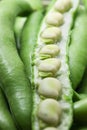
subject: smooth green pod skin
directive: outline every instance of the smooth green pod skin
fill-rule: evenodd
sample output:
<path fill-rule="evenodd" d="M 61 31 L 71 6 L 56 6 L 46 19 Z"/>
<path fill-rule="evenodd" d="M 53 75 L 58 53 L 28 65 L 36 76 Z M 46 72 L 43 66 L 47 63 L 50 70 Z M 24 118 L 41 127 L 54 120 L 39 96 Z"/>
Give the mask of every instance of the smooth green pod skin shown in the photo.
<path fill-rule="evenodd" d="M 19 52 L 20 48 L 20 38 L 23 26 L 27 18 L 28 17 L 17 17 L 15 22 L 14 29 L 15 36 L 16 42 L 17 45 L 16 45 Z"/>
<path fill-rule="evenodd" d="M 35 11 L 37 12 L 33 12 L 27 19 L 27 21 L 26 21 L 21 34 L 21 39 L 20 54 L 21 58 L 25 66 L 27 75 L 29 76 L 27 77 L 31 79 L 31 70 L 32 72 L 31 67 L 33 55 L 33 50 L 35 46 L 37 38 L 38 32 L 40 27 L 41 21 L 43 17 L 42 11 Z"/>
<path fill-rule="evenodd" d="M 72 31 L 71 38 L 69 48 L 69 63 L 71 75 L 70 77 L 72 82 L 72 85 L 73 89 L 76 89 L 81 80 L 83 75 L 86 68 L 87 62 L 87 48 L 86 50 L 87 46 L 87 30 L 85 29 L 87 25 L 87 15 L 85 11 L 81 10 L 78 14 L 75 20 L 75 22 L 74 27 Z"/>
<path fill-rule="evenodd" d="M 25 0 L 25 2 L 29 3 L 29 4 L 32 8 L 34 10 L 41 10 L 43 6 L 42 5 L 42 0 Z M 0 0 L 1 1 L 3 0 Z"/>
<path fill-rule="evenodd" d="M 79 86 L 77 91 L 81 99 L 81 97 L 83 98 L 78 101 L 74 103 L 74 118 L 75 122 L 79 124 L 79 123 L 83 125 L 86 125 L 87 123 L 87 68 L 84 74 L 83 78 Z M 86 130 L 87 128 L 83 128 L 85 129 L 80 129 L 82 130 Z"/>
<path fill-rule="evenodd" d="M 31 6 L 31 8 L 32 6 L 34 10 L 42 10 L 43 8 L 42 4 L 42 0 L 26 0 Z"/>
<path fill-rule="evenodd" d="M 85 98 L 83 99 L 78 101 L 74 103 L 74 121 L 77 123 L 81 123 L 79 124 L 86 125 L 87 123 L 87 98 Z"/>
<path fill-rule="evenodd" d="M 26 76 L 24 66 L 17 52 L 15 40 L 14 35 L 14 22 L 16 18 L 18 15 L 26 12 L 28 13 L 33 10 L 32 9 L 29 4 L 26 0 L 5 0 L 7 1 L 2 0 L 0 4 L 0 81 L 2 85 L 2 88 L 5 94 L 8 101 L 11 112 L 16 122 L 20 128 L 22 130 L 28 130 L 30 129 L 31 121 L 31 107 L 32 99 L 31 90 L 28 78 Z"/>
<path fill-rule="evenodd" d="M 77 92 L 80 94 L 85 94 L 86 98 L 87 96 L 87 67 L 84 74 L 84 75 L 81 82 L 78 86 Z"/>
<path fill-rule="evenodd" d="M 7 106 L 3 93 L 0 87 L 0 130 L 17 130 L 13 120 Z"/>
<path fill-rule="evenodd" d="M 87 9 L 87 0 L 82 0 L 82 3 L 84 4 L 86 11 Z"/>

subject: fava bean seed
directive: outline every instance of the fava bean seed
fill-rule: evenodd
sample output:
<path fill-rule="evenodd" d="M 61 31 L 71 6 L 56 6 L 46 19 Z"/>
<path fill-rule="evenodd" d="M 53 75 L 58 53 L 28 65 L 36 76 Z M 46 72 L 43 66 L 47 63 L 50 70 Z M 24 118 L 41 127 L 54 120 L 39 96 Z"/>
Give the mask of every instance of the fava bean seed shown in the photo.
<path fill-rule="evenodd" d="M 41 102 L 39 105 L 38 111 L 38 115 L 39 119 L 40 119 L 45 122 L 54 126 L 58 125 L 59 121 L 60 121 L 61 109 L 60 105 L 59 104 L 56 100 L 52 99 L 46 99 L 42 101 Z"/>
<path fill-rule="evenodd" d="M 48 77 L 48 78 L 43 79 L 40 83 L 38 88 L 38 92 L 39 94 L 49 98 L 58 98 L 59 94 L 60 96 L 61 90 L 61 85 L 60 81 L 55 78 Z"/>
<path fill-rule="evenodd" d="M 40 53 L 40 57 L 42 58 L 45 57 L 43 58 L 50 57 L 54 57 L 58 55 L 60 51 L 59 47 L 57 45 L 53 45 L 49 44 L 51 45 L 45 45 L 45 46 L 41 48 Z"/>
<path fill-rule="evenodd" d="M 41 34 L 41 40 L 46 43 L 53 43 L 60 40 L 61 38 L 61 34 L 62 36 L 61 31 L 58 27 L 48 27 L 50 28 L 45 28 Z"/>
<path fill-rule="evenodd" d="M 49 25 L 59 26 L 63 24 L 64 22 L 63 15 L 61 13 L 57 12 L 52 12 L 49 14 L 48 15 L 46 18 L 46 23 Z"/>
<path fill-rule="evenodd" d="M 70 0 L 58 0 L 55 4 L 55 9 L 63 13 L 69 10 L 72 6 L 72 1 Z"/>
<path fill-rule="evenodd" d="M 51 58 L 41 61 L 38 67 L 38 70 L 44 72 L 52 72 L 55 76 L 55 74 L 59 69 L 61 65 L 61 61 L 59 59 L 55 58 Z"/>

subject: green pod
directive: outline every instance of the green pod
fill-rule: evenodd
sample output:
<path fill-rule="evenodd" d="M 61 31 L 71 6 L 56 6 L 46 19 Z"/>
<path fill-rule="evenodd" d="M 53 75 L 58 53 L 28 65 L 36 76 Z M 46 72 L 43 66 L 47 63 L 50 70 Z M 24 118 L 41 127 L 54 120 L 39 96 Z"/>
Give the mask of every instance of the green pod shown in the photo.
<path fill-rule="evenodd" d="M 85 94 L 86 97 L 87 95 L 87 67 L 84 73 L 83 77 L 79 85 L 78 86 L 77 92 L 80 94 Z"/>
<path fill-rule="evenodd" d="M 87 98 L 85 98 L 81 100 L 74 103 L 74 121 L 78 124 L 82 125 L 86 125 L 87 123 Z"/>
<path fill-rule="evenodd" d="M 17 130 L 14 122 L 8 109 L 5 99 L 4 95 L 0 87 L 0 130 Z"/>
<path fill-rule="evenodd" d="M 24 0 L 27 1 L 29 3 L 34 10 L 43 10 L 42 1 L 43 0 L 31 0 L 33 1 L 29 0 Z"/>
<path fill-rule="evenodd" d="M 70 1 L 68 8 L 67 5 L 68 4 L 63 5 L 63 1 L 59 0 L 57 1 L 52 3 L 54 4 L 49 7 L 51 7 L 44 18 L 39 31 L 38 36 L 34 50 L 33 49 L 34 55 L 32 69 L 32 85 L 34 88 L 33 99 L 33 103 L 32 122 L 32 129 L 35 130 L 62 130 L 69 130 L 71 126 L 73 117 L 72 97 L 73 93 L 70 80 L 69 78 L 70 74 L 68 63 L 67 48 L 68 44 L 68 40 L 70 32 L 74 18 L 75 13 L 78 7 L 79 2 L 74 0 Z M 66 9 L 64 10 L 65 12 L 61 13 L 64 19 L 64 21 L 63 25 L 57 26 L 53 26 L 54 22 L 53 19 L 49 20 L 51 24 L 49 24 L 46 20 L 47 16 L 53 12 L 55 13 L 59 12 L 55 7 L 58 1 L 65 7 L 69 9 L 66 11 Z M 59 54 L 55 52 L 55 51 L 58 46 L 60 50 Z M 72 8 L 71 5 L 71 1 L 72 3 Z M 53 48 L 51 48 L 52 46 L 53 44 Z M 54 46 L 55 44 L 56 48 Z"/>
<path fill-rule="evenodd" d="M 16 45 L 14 35 L 14 22 L 16 18 L 18 15 L 26 12 L 28 13 L 33 10 L 29 3 L 24 0 L 8 0 L 4 1 L 4 0 L 0 2 L 0 81 L 2 85 L 2 88 L 8 101 L 9 106 L 13 117 L 15 121 L 20 128 L 22 130 L 28 130 L 30 129 L 31 121 L 31 112 L 32 98 L 30 84 L 28 79 L 25 73 L 25 69 L 23 64 L 20 58 L 19 57 L 16 47 Z"/>
<path fill-rule="evenodd" d="M 43 17 L 42 11 L 38 11 L 31 13 L 27 19 L 22 30 L 21 37 L 20 53 L 21 58 L 25 66 L 27 75 L 29 76 L 27 77 L 31 79 L 31 72 L 32 74 L 31 67 L 33 55 L 33 52 L 32 51 L 35 46 L 35 45 L 37 38 L 38 33 L 41 22 L 41 21 Z"/>
<path fill-rule="evenodd" d="M 25 0 L 25 2 L 29 3 L 30 7 L 32 7 L 33 10 L 41 10 L 43 8 L 42 3 L 42 1 L 40 0 L 36 0 L 38 1 L 34 0 L 30 1 L 32 0 Z M 1 1 L 3 0 L 0 0 Z M 25 13 L 25 15 L 26 15 L 26 14 Z"/>
<path fill-rule="evenodd" d="M 25 17 L 17 17 L 15 22 L 14 29 L 15 37 L 17 45 L 17 48 L 19 51 L 20 47 L 20 38 L 23 26 L 27 18 Z M 41 0 L 37 0 L 36 2 L 36 0 L 32 0 L 31 2 L 31 0 L 27 0 L 31 6 L 31 8 L 32 6 L 34 10 L 43 10 L 42 5 L 42 1 Z"/>
<path fill-rule="evenodd" d="M 20 37 L 22 30 L 24 24 L 27 18 L 28 17 L 17 17 L 15 23 L 14 27 L 14 31 L 16 42 L 17 45 L 16 45 L 19 52 L 20 48 Z"/>
<path fill-rule="evenodd" d="M 87 1 L 86 0 L 82 0 L 82 2 L 86 9 L 87 11 Z"/>
<path fill-rule="evenodd" d="M 86 68 L 87 64 L 87 48 L 86 50 L 87 46 L 87 33 L 85 29 L 87 25 L 87 13 L 82 9 L 79 11 L 77 12 L 79 12 L 76 17 L 75 22 L 71 35 L 70 43 L 69 48 L 69 63 L 71 75 L 70 76 L 72 83 L 73 89 L 76 89 L 78 86 L 82 78 Z"/>

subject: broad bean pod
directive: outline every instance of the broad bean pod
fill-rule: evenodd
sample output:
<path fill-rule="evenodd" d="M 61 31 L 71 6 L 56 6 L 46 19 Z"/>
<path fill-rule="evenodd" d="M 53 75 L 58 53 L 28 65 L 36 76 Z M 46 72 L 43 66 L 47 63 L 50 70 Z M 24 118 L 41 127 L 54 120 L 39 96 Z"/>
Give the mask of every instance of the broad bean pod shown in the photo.
<path fill-rule="evenodd" d="M 77 100 L 74 104 L 74 122 L 78 124 L 85 125 L 86 125 L 87 121 L 86 119 L 87 113 L 87 86 L 86 88 L 87 84 L 87 68 L 86 70 L 87 62 L 87 56 L 86 58 L 87 49 L 86 51 L 87 46 L 87 42 L 86 44 L 87 38 L 87 32 L 85 31 L 84 31 L 87 25 L 87 13 L 84 8 L 83 6 L 78 10 L 78 14 L 76 16 L 75 22 L 72 32 L 71 36 L 71 40 L 69 50 L 69 59 L 71 75 L 71 80 L 73 84 L 73 88 L 76 89 L 77 93 L 75 93 L 75 99 L 77 98 L 78 102 Z M 80 128 L 75 128 L 78 129 L 84 129 L 79 127 Z M 85 129 L 87 129 L 86 127 Z"/>
<path fill-rule="evenodd" d="M 29 2 L 25 0 L 4 0 L 0 2 L 0 81 L 2 85 L 2 88 L 8 101 L 9 106 L 13 117 L 15 121 L 20 128 L 22 130 L 28 130 L 30 129 L 31 121 L 31 104 L 32 98 L 30 84 L 28 79 L 25 73 L 25 69 L 23 64 L 19 56 L 17 51 L 16 46 L 14 35 L 14 22 L 17 16 L 23 14 L 31 12 L 33 10 L 35 10 L 34 5 L 29 4 Z"/>
<path fill-rule="evenodd" d="M 74 119 L 76 123 L 79 123 L 83 125 L 86 125 L 87 121 L 87 68 L 82 79 L 81 83 L 80 83 L 78 88 L 77 91 L 80 98 L 79 100 L 74 103 Z"/>
<path fill-rule="evenodd" d="M 86 98 L 87 96 L 87 67 L 84 73 L 83 77 L 79 85 L 78 86 L 77 92 L 80 94 L 84 94 Z"/>
<path fill-rule="evenodd" d="M 30 14 L 32 15 L 29 15 L 26 21 L 22 30 L 20 41 L 21 41 L 20 48 L 20 53 L 19 51 L 22 60 L 25 66 L 27 75 L 28 75 L 28 78 L 31 79 L 31 76 L 32 72 L 31 67 L 33 56 L 33 49 L 35 46 L 35 45 L 37 38 L 38 33 L 40 26 L 43 16 L 43 14 L 41 10 L 37 11 L 34 12 Z"/>
<path fill-rule="evenodd" d="M 8 109 L 8 107 L 3 93 L 0 87 L 0 130 L 17 130 L 16 127 L 16 126 L 14 122 Z"/>
<path fill-rule="evenodd" d="M 80 98 L 81 96 L 81 99 L 80 100 L 75 102 L 74 105 L 74 118 L 75 122 L 79 124 L 79 123 L 83 125 L 86 125 L 87 123 L 87 68 L 86 70 L 83 77 L 81 82 L 78 87 L 77 91 L 79 95 Z"/>
<path fill-rule="evenodd" d="M 86 0 L 82 0 L 83 6 L 84 4 L 86 11 L 87 9 L 87 1 Z"/>
<path fill-rule="evenodd" d="M 27 18 L 28 17 L 17 17 L 15 23 L 14 27 L 14 31 L 16 43 L 16 45 L 19 53 L 20 47 L 20 40 L 22 29 Z"/>
<path fill-rule="evenodd" d="M 46 16 L 45 16 L 41 25 L 40 30 L 38 34 L 38 38 L 37 39 L 35 48 L 33 49 L 34 57 L 32 58 L 32 62 L 31 71 L 32 71 L 31 75 L 32 85 L 34 89 L 33 98 L 33 102 L 32 123 L 32 129 L 35 130 L 42 130 L 40 129 L 47 130 L 69 130 L 71 126 L 72 120 L 72 113 L 73 109 L 72 104 L 72 95 L 73 93 L 70 80 L 69 78 L 70 74 L 68 62 L 67 50 L 68 48 L 68 41 L 70 32 L 73 22 L 75 13 L 78 7 L 79 2 L 74 0 L 67 0 L 69 1 L 63 0 L 59 0 L 55 2 L 53 2 L 47 12 Z M 31 59 L 29 59 L 30 63 Z"/>
<path fill-rule="evenodd" d="M 84 98 L 74 103 L 74 121 L 78 124 L 82 125 L 86 125 L 87 123 L 87 97 L 85 98 Z"/>
<path fill-rule="evenodd" d="M 69 48 L 69 61 L 70 71 L 71 75 L 70 76 L 72 83 L 73 90 L 74 89 L 76 89 L 81 81 L 85 71 L 87 64 L 87 48 L 86 50 L 87 46 L 87 33 L 85 29 L 87 25 L 87 14 L 85 10 L 81 8 L 79 9 L 81 10 L 79 10 L 75 20 L 75 23 L 71 33 L 71 36 Z"/>

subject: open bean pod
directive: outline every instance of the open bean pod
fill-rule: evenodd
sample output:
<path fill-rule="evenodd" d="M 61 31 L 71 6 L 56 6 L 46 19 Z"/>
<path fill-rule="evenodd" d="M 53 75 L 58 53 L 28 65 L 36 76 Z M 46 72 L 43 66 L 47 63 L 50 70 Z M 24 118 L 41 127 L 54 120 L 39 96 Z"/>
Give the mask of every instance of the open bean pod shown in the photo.
<path fill-rule="evenodd" d="M 54 3 L 52 7 L 51 5 L 51 7 L 47 13 L 43 21 L 39 32 L 36 46 L 34 49 L 34 55 L 32 69 L 32 81 L 34 86 L 33 101 L 32 123 L 32 126 L 33 130 L 69 130 L 71 126 L 72 120 L 72 93 L 73 93 L 70 80 L 69 77 L 70 73 L 69 70 L 67 54 L 67 50 L 68 40 L 73 21 L 75 12 L 77 11 L 79 1 L 73 0 L 59 0 L 55 2 Z"/>

